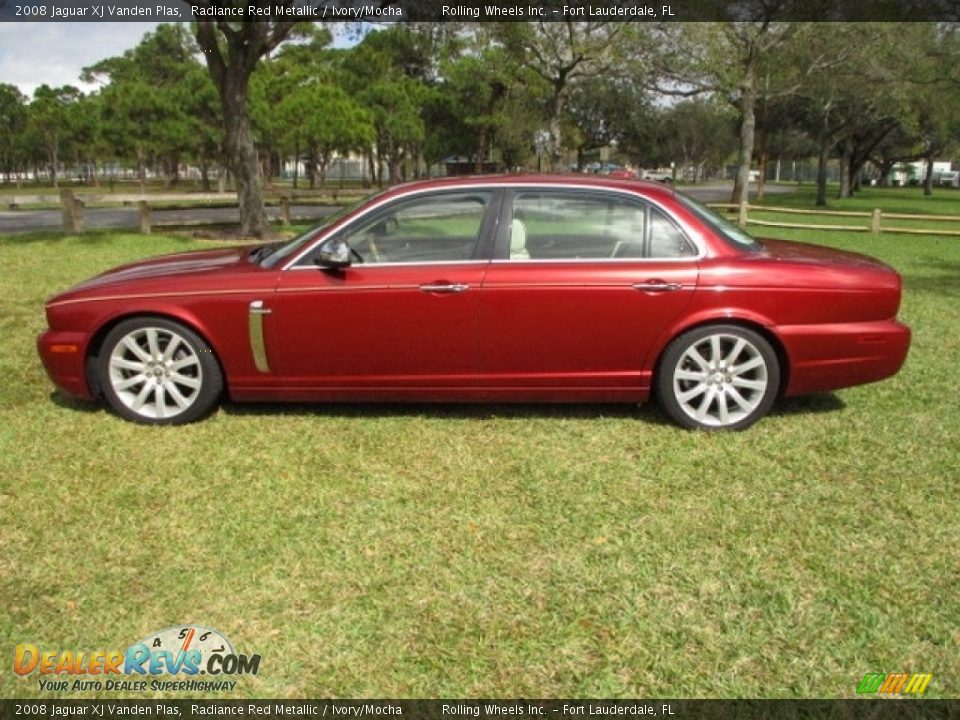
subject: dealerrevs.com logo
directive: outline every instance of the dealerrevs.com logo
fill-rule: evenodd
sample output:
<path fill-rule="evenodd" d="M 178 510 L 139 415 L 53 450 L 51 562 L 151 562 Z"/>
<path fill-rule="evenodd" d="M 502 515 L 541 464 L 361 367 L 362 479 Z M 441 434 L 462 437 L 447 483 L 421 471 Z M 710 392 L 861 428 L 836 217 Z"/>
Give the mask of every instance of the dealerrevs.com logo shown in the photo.
<path fill-rule="evenodd" d="M 261 658 L 259 654 L 247 655 L 237 653 L 228 639 L 218 631 L 198 625 L 184 625 L 164 629 L 150 634 L 141 641 L 130 645 L 124 650 L 96 651 L 52 650 L 28 643 L 18 644 L 15 649 L 13 670 L 17 675 L 26 676 L 36 673 L 39 690 L 52 692 L 77 691 L 232 691 L 238 682 L 229 677 L 258 674 Z"/>
<path fill-rule="evenodd" d="M 924 694 L 933 676 L 933 673 L 918 673 L 897 672 L 893 673 L 866 673 L 855 691 L 859 694 L 891 694 L 920 695 Z"/>

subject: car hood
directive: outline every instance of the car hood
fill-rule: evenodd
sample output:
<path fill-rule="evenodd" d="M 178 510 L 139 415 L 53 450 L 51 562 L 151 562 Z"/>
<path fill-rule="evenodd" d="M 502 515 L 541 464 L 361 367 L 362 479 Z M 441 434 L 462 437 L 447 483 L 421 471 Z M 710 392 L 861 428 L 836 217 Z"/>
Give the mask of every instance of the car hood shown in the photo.
<path fill-rule="evenodd" d="M 248 246 L 177 253 L 153 258 L 121 266 L 111 269 L 74 287 L 71 291 L 94 289 L 147 279 L 162 279 L 168 277 L 216 273 L 235 266 L 250 254 L 252 248 Z"/>

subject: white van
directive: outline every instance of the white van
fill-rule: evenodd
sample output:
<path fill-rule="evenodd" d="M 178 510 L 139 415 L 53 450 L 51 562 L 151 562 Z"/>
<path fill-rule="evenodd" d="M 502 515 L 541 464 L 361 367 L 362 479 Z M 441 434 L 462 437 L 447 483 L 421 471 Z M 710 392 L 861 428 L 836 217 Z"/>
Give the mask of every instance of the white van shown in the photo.
<path fill-rule="evenodd" d="M 960 188 L 960 171 L 944 171 L 939 174 L 937 182 L 938 186 Z"/>

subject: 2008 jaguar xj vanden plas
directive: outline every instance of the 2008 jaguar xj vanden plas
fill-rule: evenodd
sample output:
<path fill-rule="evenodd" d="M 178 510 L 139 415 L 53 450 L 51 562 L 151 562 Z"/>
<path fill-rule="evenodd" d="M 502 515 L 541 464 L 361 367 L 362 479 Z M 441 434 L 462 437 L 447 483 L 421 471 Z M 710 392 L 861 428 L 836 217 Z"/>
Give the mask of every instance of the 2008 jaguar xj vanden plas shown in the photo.
<path fill-rule="evenodd" d="M 173 254 L 113 269 L 49 300 L 46 311 L 49 329 L 38 338 L 39 351 L 52 382 L 70 394 L 89 399 L 101 396 L 123 418 L 153 424 L 187 423 L 210 413 L 225 393 L 235 400 L 348 401 L 644 402 L 653 396 L 674 421 L 689 428 L 742 429 L 764 415 L 778 397 L 830 390 L 883 379 L 899 371 L 908 351 L 911 331 L 897 320 L 902 281 L 894 269 L 866 256 L 792 242 L 755 239 L 668 186 L 627 180 L 531 175 L 418 182 L 391 188 L 289 242 Z"/>

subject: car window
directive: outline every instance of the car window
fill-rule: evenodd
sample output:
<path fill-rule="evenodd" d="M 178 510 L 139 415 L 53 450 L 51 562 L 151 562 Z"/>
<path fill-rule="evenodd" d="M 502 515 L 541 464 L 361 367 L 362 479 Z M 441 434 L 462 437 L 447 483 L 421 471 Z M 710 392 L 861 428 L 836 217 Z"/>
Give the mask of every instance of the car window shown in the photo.
<path fill-rule="evenodd" d="M 692 257 L 696 255 L 696 250 L 690 241 L 679 227 L 663 213 L 652 207 L 650 217 L 650 252 L 649 257 L 662 259 L 673 258 Z"/>
<path fill-rule="evenodd" d="M 355 229 L 347 232 L 343 237 L 365 264 L 459 261 L 472 259 L 480 234 L 486 209 L 491 200 L 492 192 L 471 192 L 437 195 L 400 202 L 385 211 L 378 212 Z"/>
<path fill-rule="evenodd" d="M 697 256 L 697 249 L 681 229 L 666 213 L 639 200 L 618 196 L 547 190 L 522 192 L 514 196 L 509 234 L 509 257 L 514 260 L 622 259 L 645 258 L 663 259 L 693 257 Z"/>
<path fill-rule="evenodd" d="M 376 196 L 384 193 L 384 191 L 377 192 L 342 208 L 324 219 L 321 223 L 285 243 L 273 244 L 265 247 L 256 252 L 252 259 L 267 268 L 274 267 L 286 259 L 293 256 L 304 248 L 320 234 L 326 227 L 330 226 L 366 204 L 375 200 Z"/>
<path fill-rule="evenodd" d="M 513 200 L 513 212 L 510 230 L 510 259 L 574 259 L 643 258 L 646 216 L 645 205 L 619 197 L 543 191 L 518 193 Z"/>
<path fill-rule="evenodd" d="M 709 208 L 687 196 L 678 193 L 676 197 L 683 205 L 695 214 L 698 218 L 709 226 L 718 236 L 732 246 L 756 252 L 760 252 L 763 248 L 762 242 L 749 235 L 746 231 L 727 220 Z"/>

